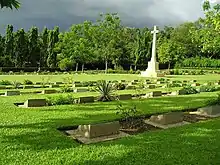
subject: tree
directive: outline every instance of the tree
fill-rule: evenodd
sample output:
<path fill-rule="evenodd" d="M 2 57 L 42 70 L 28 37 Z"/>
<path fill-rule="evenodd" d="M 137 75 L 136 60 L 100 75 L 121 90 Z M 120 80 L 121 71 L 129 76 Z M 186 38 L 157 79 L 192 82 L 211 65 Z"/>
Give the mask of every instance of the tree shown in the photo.
<path fill-rule="evenodd" d="M 182 60 L 186 54 L 187 50 L 183 44 L 178 42 L 174 42 L 171 40 L 166 40 L 166 42 L 162 43 L 159 48 L 158 53 L 159 58 L 160 62 L 164 63 L 168 63 L 169 67 L 167 68 L 170 69 L 171 64 L 174 64 Z"/>
<path fill-rule="evenodd" d="M 15 52 L 15 58 L 13 60 L 15 67 L 23 67 L 25 62 L 25 58 L 27 57 L 29 52 L 28 51 L 28 43 L 26 35 L 24 29 L 20 29 L 20 31 L 19 29 L 15 35 L 15 48 L 14 46 Z"/>
<path fill-rule="evenodd" d="M 6 7 L 7 8 L 14 9 L 12 8 L 18 9 L 20 6 L 20 2 L 16 0 L 0 0 L 0 7 L 2 8 Z"/>
<path fill-rule="evenodd" d="M 40 66 L 46 67 L 47 65 L 48 52 L 47 50 L 48 46 L 48 42 L 49 38 L 48 40 L 49 31 L 45 26 L 41 34 L 41 42 L 40 40 L 41 44 L 41 48 L 40 59 Z"/>
<path fill-rule="evenodd" d="M 4 60 L 5 58 L 5 64 L 6 66 L 10 66 L 12 65 L 12 61 L 11 61 L 14 57 L 14 40 L 13 27 L 12 25 L 8 25 L 6 30 L 5 43 L 5 49 L 4 56 L 5 54 Z"/>
<path fill-rule="evenodd" d="M 102 15 L 104 14 L 100 14 L 100 20 L 98 20 L 98 31 L 97 31 L 95 39 L 97 52 L 101 58 L 102 59 L 104 60 L 105 64 L 105 73 L 107 73 L 108 68 L 108 64 L 110 60 L 112 60 L 113 57 L 118 56 L 122 53 L 116 48 L 116 45 L 119 40 L 120 42 L 119 36 L 121 28 L 121 21 L 118 15 L 114 13 L 112 14 L 106 13 L 108 14 Z"/>
<path fill-rule="evenodd" d="M 59 40 L 59 27 L 55 27 L 54 30 L 52 30 L 50 31 L 48 40 L 49 40 L 48 48 L 47 51 L 48 49 L 48 54 L 47 63 L 48 67 L 53 68 L 57 66 L 57 52 L 55 50 L 55 46 L 56 44 Z"/>
<path fill-rule="evenodd" d="M 33 66 L 34 67 L 38 66 L 39 68 L 40 60 L 40 52 L 39 43 L 38 28 L 36 27 L 32 27 L 28 33 L 28 44 L 29 54 L 26 58 L 26 61 L 29 66 Z"/>

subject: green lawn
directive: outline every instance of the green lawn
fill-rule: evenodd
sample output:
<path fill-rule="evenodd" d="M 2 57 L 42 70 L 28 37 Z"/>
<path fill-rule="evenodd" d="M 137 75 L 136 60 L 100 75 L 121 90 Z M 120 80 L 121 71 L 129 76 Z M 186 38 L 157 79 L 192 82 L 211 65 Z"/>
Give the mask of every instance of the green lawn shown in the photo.
<path fill-rule="evenodd" d="M 150 164 L 154 165 L 167 164 L 183 165 L 196 164 L 202 165 L 215 164 L 220 164 L 220 140 L 220 119 L 193 124 L 171 129 L 152 132 L 147 132 L 137 135 L 124 138 L 114 141 L 107 142 L 89 145 L 80 145 L 57 130 L 58 127 L 65 126 L 94 123 L 119 119 L 120 117 L 116 115 L 116 107 L 119 102 L 96 103 L 81 105 L 68 105 L 56 106 L 28 109 L 18 108 L 12 103 L 19 102 L 23 102 L 30 98 L 44 98 L 48 96 L 54 96 L 59 94 L 46 95 L 32 94 L 8 97 L 0 97 L 0 164 L 15 165 L 19 164 L 38 165 L 44 165 L 52 164 L 57 165 L 61 164 L 70 165 L 84 164 L 93 165 L 113 165 L 117 164 L 122 165 L 139 165 Z M 130 107 L 133 105 L 137 105 L 139 115 L 148 115 L 158 113 L 183 110 L 205 106 L 208 100 L 216 97 L 216 93 L 199 93 L 201 94 L 173 97 L 175 96 L 138 100 L 122 101 L 123 106 Z M 124 80 L 142 79 L 136 75 L 73 75 L 77 81 L 86 81 L 102 79 L 111 80 Z M 168 76 L 174 80 L 189 80 L 196 79 L 202 82 L 220 80 L 219 76 L 215 75 L 207 75 L 205 76 Z M 0 76 L 0 79 L 16 80 L 21 81 L 24 79 L 29 79 L 33 81 L 40 81 L 42 76 L 31 76 Z M 77 93 L 73 95 L 76 97 L 92 95 L 97 96 L 96 92 Z M 50 76 L 52 81 L 60 81 L 67 75 Z M 125 90 L 118 93 L 133 93 L 138 92 L 133 90 Z M 28 89 L 22 91 L 33 91 Z M 140 92 L 147 92 L 148 90 Z"/>
<path fill-rule="evenodd" d="M 102 80 L 100 79 L 107 80 L 126 80 L 130 81 L 136 79 L 140 80 L 143 79 L 147 79 L 139 76 L 141 75 L 133 74 L 106 74 L 108 75 L 102 74 L 96 74 L 92 75 L 82 74 L 74 74 L 70 75 L 64 74 L 60 74 L 62 75 L 0 75 L 0 80 L 8 80 L 13 81 L 17 80 L 18 81 L 23 82 L 24 79 L 28 79 L 34 82 L 42 81 L 42 77 L 47 78 L 49 78 L 51 82 L 62 81 L 64 81 L 64 78 L 71 77 L 76 81 L 89 81 Z M 181 76 L 183 75 L 178 76 L 174 75 L 176 76 L 170 75 L 172 76 L 166 76 L 166 78 L 169 78 L 173 80 L 193 80 L 195 79 L 199 81 L 200 82 L 211 81 L 220 80 L 220 76 L 216 74 L 211 74 L 209 75 L 187 75 Z"/>
<path fill-rule="evenodd" d="M 220 119 L 181 127 L 167 130 L 145 133 L 114 141 L 88 145 L 80 145 L 56 130 L 57 127 L 63 126 L 93 123 L 118 119 L 120 117 L 115 115 L 117 102 L 88 104 L 82 105 L 68 105 L 29 109 L 24 109 L 13 106 L 13 103 L 23 101 L 31 97 L 46 97 L 42 95 L 22 95 L 24 96 L 4 97 L 0 97 L 1 106 L 0 117 L 0 164 L 46 164 L 90 164 L 113 164 L 169 164 L 218 164 L 220 155 L 219 151 L 220 145 L 219 139 L 220 135 L 219 127 Z M 142 100 L 122 101 L 125 106 L 137 105 L 140 114 L 150 114 L 160 112 L 167 112 L 173 110 L 180 110 L 204 106 L 206 100 L 215 97 L 217 93 L 204 93 L 196 95 L 173 97 L 166 97 Z"/>

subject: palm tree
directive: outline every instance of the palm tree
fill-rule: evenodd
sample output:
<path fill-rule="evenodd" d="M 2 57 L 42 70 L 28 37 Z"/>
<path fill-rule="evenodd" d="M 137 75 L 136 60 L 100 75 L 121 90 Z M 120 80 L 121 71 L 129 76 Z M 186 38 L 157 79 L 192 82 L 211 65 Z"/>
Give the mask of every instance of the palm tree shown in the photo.
<path fill-rule="evenodd" d="M 14 9 L 12 8 L 18 9 L 20 6 L 20 2 L 16 0 L 0 0 L 0 7 L 2 8 L 6 7 L 7 8 Z"/>

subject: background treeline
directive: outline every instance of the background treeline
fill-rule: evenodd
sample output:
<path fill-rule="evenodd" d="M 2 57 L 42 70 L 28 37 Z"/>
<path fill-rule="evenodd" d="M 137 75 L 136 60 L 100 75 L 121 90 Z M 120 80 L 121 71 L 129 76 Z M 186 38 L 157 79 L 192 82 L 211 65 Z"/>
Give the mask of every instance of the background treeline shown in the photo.
<path fill-rule="evenodd" d="M 44 28 L 41 33 L 35 26 L 26 32 L 22 29 L 13 32 L 13 25 L 8 25 L 5 34 L 0 37 L 0 67 L 8 67 L 9 70 L 16 69 L 31 68 L 37 70 L 58 70 L 56 69 L 67 70 L 101 69 L 107 71 L 108 68 L 117 69 L 135 70 L 140 69 L 146 69 L 147 63 L 150 59 L 151 53 L 152 38 L 151 29 L 147 28 L 131 28 L 122 26 L 120 18 L 117 14 L 100 15 L 100 19 L 95 22 L 86 21 L 80 24 L 74 24 L 67 32 L 60 32 L 58 27 L 51 29 Z M 194 22 L 186 22 L 174 28 L 165 26 L 158 35 L 157 48 L 158 59 L 161 64 L 165 64 L 163 67 L 171 68 L 175 66 L 182 67 L 211 67 L 215 68 L 220 67 L 220 5 L 218 4 L 212 8 L 207 0 L 203 6 L 205 14 L 205 18 L 201 18 Z"/>

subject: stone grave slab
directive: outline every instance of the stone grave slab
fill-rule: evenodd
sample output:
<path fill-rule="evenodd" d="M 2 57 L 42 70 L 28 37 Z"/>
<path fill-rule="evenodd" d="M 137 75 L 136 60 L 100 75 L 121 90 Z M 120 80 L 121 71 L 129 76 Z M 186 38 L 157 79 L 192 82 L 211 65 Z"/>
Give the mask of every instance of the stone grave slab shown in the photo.
<path fill-rule="evenodd" d="M 200 86 L 200 84 L 198 83 L 194 83 L 190 85 L 193 87 Z"/>
<path fill-rule="evenodd" d="M 137 82 L 131 82 L 127 85 L 132 85 L 130 86 L 134 85 L 137 85 L 139 83 Z"/>
<path fill-rule="evenodd" d="M 6 89 L 6 86 L 0 86 L 0 89 Z"/>
<path fill-rule="evenodd" d="M 45 94 L 50 94 L 57 93 L 57 90 L 51 89 L 48 89 L 44 90 L 40 93 Z"/>
<path fill-rule="evenodd" d="M 57 84 L 53 84 L 48 86 L 50 87 L 48 88 L 57 88 L 61 86 Z"/>
<path fill-rule="evenodd" d="M 28 99 L 23 105 L 19 105 L 19 107 L 25 108 L 34 107 L 41 107 L 46 106 L 46 99 Z"/>
<path fill-rule="evenodd" d="M 166 129 L 174 127 L 182 126 L 183 125 L 190 124 L 189 122 L 185 122 L 184 119 L 184 113 L 182 112 L 172 112 L 168 113 L 159 115 L 154 115 L 149 118 L 151 119 L 145 120 L 145 123 L 152 125 L 159 128 Z"/>
<path fill-rule="evenodd" d="M 79 89 L 74 89 L 75 94 L 76 93 L 83 92 L 88 92 L 89 91 L 88 88 L 77 88 Z"/>
<path fill-rule="evenodd" d="M 125 83 L 127 81 L 125 80 L 120 80 L 119 83 Z"/>
<path fill-rule="evenodd" d="M 83 85 L 81 84 L 73 84 L 72 87 L 83 87 Z"/>
<path fill-rule="evenodd" d="M 131 82 L 139 83 L 138 82 L 140 81 L 136 80 L 132 80 Z"/>
<path fill-rule="evenodd" d="M 172 91 L 171 95 L 185 95 L 186 93 L 186 91 L 184 90 L 178 90 L 173 92 Z"/>
<path fill-rule="evenodd" d="M 81 103 L 79 104 L 84 103 L 93 103 L 94 101 L 94 97 L 93 96 L 89 96 L 87 97 L 80 97 L 77 101 L 77 103 Z"/>
<path fill-rule="evenodd" d="M 127 85 L 126 88 L 128 90 L 136 89 L 136 86 L 132 85 Z"/>
<path fill-rule="evenodd" d="M 124 137 L 129 136 L 129 135 L 125 133 L 120 131 L 120 125 L 118 121 L 114 121 L 116 122 L 112 122 L 97 124 L 83 125 L 79 125 L 77 129 L 75 130 L 66 131 L 72 138 L 76 139 L 80 142 L 85 144 L 89 144 L 94 143 L 106 141 L 117 139 Z"/>
<path fill-rule="evenodd" d="M 132 99 L 132 95 L 130 94 L 120 94 L 122 95 L 118 95 L 117 99 L 118 97 L 118 100 L 131 100 Z"/>
<path fill-rule="evenodd" d="M 205 86 L 212 86 L 214 84 L 212 82 L 208 82 L 203 84 Z"/>
<path fill-rule="evenodd" d="M 34 88 L 34 85 L 27 85 L 23 86 L 23 89 L 30 89 Z"/>
<path fill-rule="evenodd" d="M 158 97 L 162 96 L 162 91 L 152 91 L 154 92 L 147 93 L 145 97 Z"/>
<path fill-rule="evenodd" d="M 220 117 L 220 105 L 212 105 L 214 106 L 209 106 L 201 108 L 198 109 L 197 112 L 195 112 L 197 115 L 209 117 L 214 117 L 212 118 L 216 117 Z"/>
<path fill-rule="evenodd" d="M 20 91 L 6 91 L 4 95 L 5 96 L 13 96 L 20 95 Z"/>
<path fill-rule="evenodd" d="M 152 84 L 150 85 L 148 85 L 147 88 L 151 89 L 155 89 L 156 87 L 156 85 Z"/>
<path fill-rule="evenodd" d="M 65 83 L 62 82 L 54 82 L 54 85 L 61 85 Z"/>
<path fill-rule="evenodd" d="M 190 83 L 196 83 L 198 81 L 196 80 L 191 80 Z"/>

